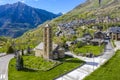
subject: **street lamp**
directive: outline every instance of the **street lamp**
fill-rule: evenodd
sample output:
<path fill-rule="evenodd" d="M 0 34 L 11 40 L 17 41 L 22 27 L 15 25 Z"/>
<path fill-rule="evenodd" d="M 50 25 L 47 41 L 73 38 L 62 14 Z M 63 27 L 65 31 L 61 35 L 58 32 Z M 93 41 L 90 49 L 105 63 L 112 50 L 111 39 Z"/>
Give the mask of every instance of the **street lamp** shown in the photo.
<path fill-rule="evenodd" d="M 94 58 L 94 54 L 92 55 L 93 59 L 93 72 L 94 70 L 94 61 L 95 63 Z"/>

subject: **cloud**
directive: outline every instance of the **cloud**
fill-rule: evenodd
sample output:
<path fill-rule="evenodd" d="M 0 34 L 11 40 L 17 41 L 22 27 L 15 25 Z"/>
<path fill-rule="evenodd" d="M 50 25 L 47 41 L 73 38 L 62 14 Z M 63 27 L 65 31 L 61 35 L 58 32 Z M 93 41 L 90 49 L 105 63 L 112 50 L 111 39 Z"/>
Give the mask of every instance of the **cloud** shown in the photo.
<path fill-rule="evenodd" d="M 25 3 L 25 0 L 18 0 L 21 2 Z"/>

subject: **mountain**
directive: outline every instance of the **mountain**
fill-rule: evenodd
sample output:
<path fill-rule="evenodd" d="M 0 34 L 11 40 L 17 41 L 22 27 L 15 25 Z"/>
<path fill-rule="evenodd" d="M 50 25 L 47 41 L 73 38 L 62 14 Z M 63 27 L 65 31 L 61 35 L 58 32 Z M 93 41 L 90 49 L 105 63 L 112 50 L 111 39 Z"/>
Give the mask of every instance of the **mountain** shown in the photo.
<path fill-rule="evenodd" d="M 59 16 L 61 15 L 54 14 L 50 12 L 44 10 L 31 7 L 21 2 L 16 2 L 18 3 L 11 4 L 1 5 L 0 8 L 0 36 L 18 37 L 22 35 L 25 32 L 36 27 L 40 24 L 41 24 L 46 21 L 49 20 L 50 20 Z"/>
<path fill-rule="evenodd" d="M 56 15 L 60 16 L 63 15 L 63 14 L 64 13 L 60 12 Z"/>
<path fill-rule="evenodd" d="M 115 26 L 120 26 L 120 5 L 120 0 L 87 0 L 86 2 L 75 7 L 74 9 L 63 15 L 50 21 L 45 23 L 34 29 L 27 32 L 23 35 L 20 37 L 16 39 L 15 40 L 16 44 L 17 44 L 23 48 L 27 48 L 25 47 L 29 46 L 33 48 L 40 43 L 43 39 L 42 40 L 43 36 L 43 27 L 48 23 L 52 26 L 53 30 L 53 38 L 54 42 L 57 42 L 64 41 L 64 38 L 68 37 L 67 36 L 62 38 L 60 37 L 56 37 L 55 34 L 58 30 L 57 27 L 60 23 L 61 24 L 68 25 L 74 22 L 76 24 L 82 20 L 82 21 L 86 27 L 87 30 L 91 31 L 89 32 L 94 32 L 88 29 L 91 25 L 94 26 L 99 25 L 105 27 L 109 27 L 114 25 Z M 85 31 L 81 29 L 81 25 L 82 23 L 79 23 L 80 25 L 78 25 L 75 29 L 79 35 L 82 35 L 84 32 Z M 88 23 L 91 22 L 94 20 L 94 22 L 98 21 L 102 21 L 106 19 L 107 17 L 107 23 L 102 22 L 95 24 L 97 23 Z M 113 21 L 115 20 L 116 22 L 116 19 L 119 20 L 119 22 L 117 23 Z M 79 37 L 80 37 L 80 36 L 76 36 Z M 110 23 L 109 21 L 110 19 Z M 74 24 L 73 27 L 74 28 Z M 69 39 L 71 39 L 70 37 Z"/>
<path fill-rule="evenodd" d="M 64 22 L 64 21 L 68 22 L 73 20 L 82 19 L 86 19 L 84 20 L 91 19 L 95 19 L 99 17 L 102 17 L 100 18 L 108 16 L 112 18 L 119 17 L 120 17 L 119 12 L 120 14 L 120 0 L 87 0 L 86 2 L 77 6 L 71 11 L 64 15 L 59 18 L 55 19 L 56 22 Z"/>

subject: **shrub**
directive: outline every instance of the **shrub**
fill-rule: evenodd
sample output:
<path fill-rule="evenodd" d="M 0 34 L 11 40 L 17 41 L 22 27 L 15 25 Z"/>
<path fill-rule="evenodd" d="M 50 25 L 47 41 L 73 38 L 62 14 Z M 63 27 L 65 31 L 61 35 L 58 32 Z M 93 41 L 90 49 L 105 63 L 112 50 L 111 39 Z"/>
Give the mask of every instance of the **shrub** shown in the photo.
<path fill-rule="evenodd" d="M 14 48 L 13 50 L 12 46 L 9 46 L 7 52 L 7 54 L 12 53 L 14 53 Z"/>
<path fill-rule="evenodd" d="M 18 71 L 23 69 L 23 60 L 22 56 L 19 55 L 21 54 L 17 54 L 16 63 L 16 68 Z"/>

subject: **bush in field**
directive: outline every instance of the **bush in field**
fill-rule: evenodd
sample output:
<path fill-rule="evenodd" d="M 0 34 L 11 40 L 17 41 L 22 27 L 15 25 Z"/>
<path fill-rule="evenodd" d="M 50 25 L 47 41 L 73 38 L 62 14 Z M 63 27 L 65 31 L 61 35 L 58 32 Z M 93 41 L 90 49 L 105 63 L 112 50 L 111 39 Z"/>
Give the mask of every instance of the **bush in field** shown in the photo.
<path fill-rule="evenodd" d="M 80 41 L 77 43 L 77 48 L 79 48 L 85 45 L 86 44 Z"/>

